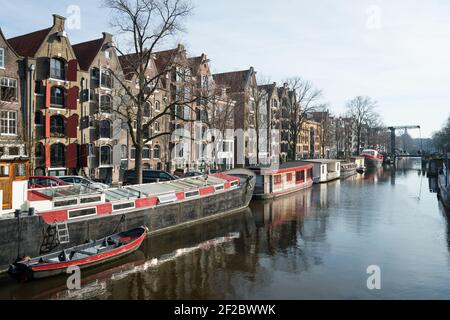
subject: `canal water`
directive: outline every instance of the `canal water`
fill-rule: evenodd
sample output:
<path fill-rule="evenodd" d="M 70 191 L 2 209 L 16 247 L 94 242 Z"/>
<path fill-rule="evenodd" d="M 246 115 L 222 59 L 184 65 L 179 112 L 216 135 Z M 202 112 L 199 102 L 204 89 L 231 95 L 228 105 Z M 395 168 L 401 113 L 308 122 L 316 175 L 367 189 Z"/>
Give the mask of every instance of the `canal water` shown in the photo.
<path fill-rule="evenodd" d="M 65 277 L 19 284 L 7 277 L 0 278 L 0 299 L 414 299 L 450 299 L 450 227 L 443 209 L 434 193 L 435 181 L 427 179 L 426 174 L 420 171 L 420 159 L 400 162 L 397 170 L 386 168 L 326 184 L 315 185 L 311 188 L 274 201 L 252 202 L 249 209 L 218 220 L 148 238 L 139 251 L 119 261 L 88 271 L 82 271 L 81 290 L 67 290 Z M 367 284 L 369 266 L 379 266 L 381 290 L 369 290 Z"/>

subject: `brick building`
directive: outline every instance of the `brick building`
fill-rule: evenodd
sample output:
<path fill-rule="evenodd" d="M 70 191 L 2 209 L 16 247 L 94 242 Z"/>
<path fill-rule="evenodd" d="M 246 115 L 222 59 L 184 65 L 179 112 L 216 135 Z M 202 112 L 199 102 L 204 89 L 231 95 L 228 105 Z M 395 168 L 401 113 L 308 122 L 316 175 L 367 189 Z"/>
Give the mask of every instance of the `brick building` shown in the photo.
<path fill-rule="evenodd" d="M 80 112 L 78 102 L 79 82 L 77 69 L 78 63 L 65 30 L 65 18 L 57 15 L 53 15 L 53 23 L 51 27 L 8 39 L 9 44 L 23 59 L 24 69 L 22 90 L 24 99 L 22 104 L 27 126 L 26 140 L 28 141 L 31 158 L 32 171 L 36 174 L 62 175 L 79 171 L 79 161 L 80 133 L 78 129 Z"/>
<path fill-rule="evenodd" d="M 24 138 L 26 133 L 25 127 L 22 125 L 23 121 L 23 116 L 21 106 L 22 100 L 22 83 L 23 65 L 21 57 L 17 54 L 13 47 L 8 43 L 0 28 L 0 159 L 7 159 L 19 157 L 23 157 L 29 154 L 25 144 Z"/>

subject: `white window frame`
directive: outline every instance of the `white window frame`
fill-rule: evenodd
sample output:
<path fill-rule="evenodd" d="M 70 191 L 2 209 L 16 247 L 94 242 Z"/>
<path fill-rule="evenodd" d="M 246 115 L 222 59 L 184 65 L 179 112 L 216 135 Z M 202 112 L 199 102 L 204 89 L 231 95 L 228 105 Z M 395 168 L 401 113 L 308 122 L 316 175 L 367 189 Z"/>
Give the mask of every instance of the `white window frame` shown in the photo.
<path fill-rule="evenodd" d="M 0 112 L 0 135 L 7 136 L 17 136 L 18 115 L 17 111 L 6 110 Z M 2 128 L 1 123 L 2 121 L 6 121 L 6 124 L 7 132 L 1 132 Z M 11 130 L 10 121 L 12 121 L 15 120 L 14 133 L 11 133 Z M 11 116 L 11 114 L 15 114 L 14 120 Z M 6 118 L 3 117 L 3 113 L 6 113 Z"/>
<path fill-rule="evenodd" d="M 0 69 L 4 69 L 6 68 L 5 65 L 5 50 L 4 48 L 0 48 Z"/>

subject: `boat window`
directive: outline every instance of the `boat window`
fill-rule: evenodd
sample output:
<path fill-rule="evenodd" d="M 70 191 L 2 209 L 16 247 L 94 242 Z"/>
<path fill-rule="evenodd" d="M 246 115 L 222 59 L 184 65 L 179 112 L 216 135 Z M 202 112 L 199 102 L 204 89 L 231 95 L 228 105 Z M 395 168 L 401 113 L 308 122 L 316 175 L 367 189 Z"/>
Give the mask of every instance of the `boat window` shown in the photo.
<path fill-rule="evenodd" d="M 219 190 L 223 190 L 224 189 L 224 185 L 218 185 L 220 186 L 215 186 L 215 190 L 218 191 Z"/>
<path fill-rule="evenodd" d="M 199 195 L 199 192 L 197 191 L 193 191 L 189 192 L 186 192 L 185 194 L 186 198 L 197 196 Z"/>
<path fill-rule="evenodd" d="M 65 200 L 57 201 L 54 202 L 54 207 L 62 207 L 66 206 L 77 205 L 78 203 L 76 198 L 74 199 L 69 199 Z"/>
<path fill-rule="evenodd" d="M 238 181 L 235 181 L 231 182 L 231 187 L 237 187 L 238 185 Z"/>
<path fill-rule="evenodd" d="M 113 210 L 121 210 L 130 208 L 134 208 L 134 202 L 127 202 L 125 203 L 117 204 L 113 206 Z"/>
<path fill-rule="evenodd" d="M 96 213 L 96 208 L 94 207 L 95 208 L 90 208 L 75 210 L 71 210 L 68 212 L 69 216 L 69 219 L 71 219 L 83 217 L 93 215 L 97 214 Z"/>
<path fill-rule="evenodd" d="M 177 198 L 175 194 L 166 194 L 168 195 L 164 195 L 158 196 L 159 203 L 164 204 L 162 203 L 167 203 L 176 201 L 177 199 Z"/>
<path fill-rule="evenodd" d="M 303 170 L 301 171 L 297 171 L 296 174 L 296 181 L 304 181 L 305 179 L 304 171 Z"/>
<path fill-rule="evenodd" d="M 81 204 L 96 202 L 100 202 L 101 200 L 101 196 L 97 196 L 99 197 L 91 197 L 81 198 L 80 201 Z"/>
<path fill-rule="evenodd" d="M 288 173 L 286 177 L 286 181 L 288 181 L 288 182 L 292 181 L 292 173 Z"/>
<path fill-rule="evenodd" d="M 282 180 L 281 182 L 281 175 L 275 175 L 274 178 L 274 184 L 281 184 Z"/>
<path fill-rule="evenodd" d="M 8 177 L 9 175 L 9 166 L 0 166 L 0 177 Z"/>

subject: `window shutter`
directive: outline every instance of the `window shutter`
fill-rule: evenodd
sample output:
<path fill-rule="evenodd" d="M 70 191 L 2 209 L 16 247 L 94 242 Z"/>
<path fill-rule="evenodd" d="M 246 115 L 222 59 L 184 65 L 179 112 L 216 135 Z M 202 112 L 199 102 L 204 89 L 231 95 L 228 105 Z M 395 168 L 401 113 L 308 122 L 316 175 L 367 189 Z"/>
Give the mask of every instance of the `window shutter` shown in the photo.
<path fill-rule="evenodd" d="M 79 62 L 75 59 L 68 61 L 67 76 L 67 80 L 69 81 L 76 82 L 77 80 L 78 63 Z"/>
<path fill-rule="evenodd" d="M 80 147 L 80 166 L 83 168 L 88 167 L 88 145 L 86 144 L 82 144 Z"/>
<path fill-rule="evenodd" d="M 94 149 L 94 154 L 95 156 L 93 160 L 93 167 L 98 167 L 99 165 L 100 154 L 99 150 L 100 148 L 96 146 Z"/>
<path fill-rule="evenodd" d="M 67 146 L 66 155 L 66 164 L 67 168 L 71 169 L 75 169 L 77 168 L 78 152 L 78 146 L 76 143 L 72 143 Z"/>
<path fill-rule="evenodd" d="M 79 91 L 78 93 L 79 89 L 76 85 L 68 90 L 67 99 L 67 105 L 66 107 L 71 110 L 76 110 L 77 108 L 77 102 Z"/>
<path fill-rule="evenodd" d="M 78 128 L 79 116 L 76 114 L 72 114 L 67 120 L 66 132 L 66 136 L 69 138 L 77 138 L 77 132 L 78 134 L 77 126 Z"/>

